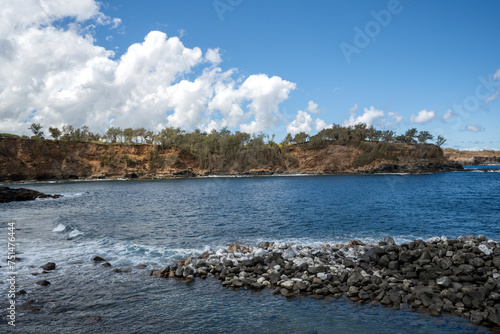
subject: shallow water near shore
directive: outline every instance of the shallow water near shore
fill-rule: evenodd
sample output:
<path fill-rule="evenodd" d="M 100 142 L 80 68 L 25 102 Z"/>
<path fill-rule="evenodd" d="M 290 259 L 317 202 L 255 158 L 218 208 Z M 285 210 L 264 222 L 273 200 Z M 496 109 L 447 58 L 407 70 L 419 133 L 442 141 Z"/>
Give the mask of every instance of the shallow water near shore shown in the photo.
<path fill-rule="evenodd" d="M 17 264 L 17 286 L 29 293 L 16 299 L 20 302 L 33 298 L 40 312 L 18 313 L 16 332 L 28 333 L 51 332 L 119 332 L 124 327 L 129 332 L 201 332 L 226 333 L 243 330 L 252 333 L 319 333 L 342 332 L 403 333 L 458 333 L 481 332 L 486 330 L 456 316 L 433 317 L 426 314 L 367 305 L 360 306 L 346 300 L 334 300 L 303 297 L 290 300 L 271 295 L 268 290 L 259 293 L 222 288 L 216 280 L 197 280 L 190 284 L 150 277 L 149 272 L 182 257 L 197 255 L 209 249 L 217 249 L 231 242 L 254 245 L 266 241 L 292 242 L 307 245 L 333 244 L 354 239 L 375 243 L 388 234 L 398 243 L 444 235 L 451 238 L 467 234 L 484 234 L 491 239 L 500 240 L 500 179 L 497 173 L 471 172 L 418 175 L 382 175 L 180 179 L 156 181 L 120 181 L 22 184 L 18 186 L 53 194 L 63 194 L 63 198 L 3 204 L 0 211 L 1 231 L 7 239 L 7 222 L 14 221 L 18 229 L 16 236 L 20 260 Z M 51 261 L 57 264 L 56 270 L 47 274 L 31 275 L 42 272 L 39 266 Z M 98 254 L 113 265 L 110 269 L 92 263 L 91 259 Z M 52 284 L 42 288 L 34 282 L 45 278 Z M 0 285 L 2 295 L 6 295 L 6 283 Z M 147 264 L 147 269 L 136 269 L 136 264 Z M 95 316 L 103 317 L 100 322 L 92 323 Z M 113 268 L 120 268 L 125 273 L 114 273 Z M 6 321 L 0 325 L 8 329 Z"/>

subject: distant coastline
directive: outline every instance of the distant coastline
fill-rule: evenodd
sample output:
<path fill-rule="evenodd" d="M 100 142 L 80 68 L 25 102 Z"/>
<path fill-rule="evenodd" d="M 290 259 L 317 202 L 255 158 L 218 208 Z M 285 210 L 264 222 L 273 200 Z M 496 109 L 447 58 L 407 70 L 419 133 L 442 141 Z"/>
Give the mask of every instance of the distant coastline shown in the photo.
<path fill-rule="evenodd" d="M 477 151 L 473 151 L 459 150 L 447 148 L 444 151 L 445 157 L 452 161 L 456 161 L 464 166 L 500 165 L 500 151 L 489 150 Z"/>

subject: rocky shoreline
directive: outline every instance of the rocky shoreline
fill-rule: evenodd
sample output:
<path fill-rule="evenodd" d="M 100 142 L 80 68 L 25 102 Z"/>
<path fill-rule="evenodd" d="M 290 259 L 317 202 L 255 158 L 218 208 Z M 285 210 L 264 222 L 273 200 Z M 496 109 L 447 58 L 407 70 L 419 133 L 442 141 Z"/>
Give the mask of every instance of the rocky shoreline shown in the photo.
<path fill-rule="evenodd" d="M 147 180 L 164 180 L 180 178 L 196 178 L 219 177 L 244 177 L 267 176 L 343 176 L 356 175 L 397 174 L 428 174 L 459 171 L 464 171 L 463 167 L 454 163 L 449 164 L 409 165 L 396 165 L 392 164 L 382 165 L 376 169 L 372 170 L 343 171 L 323 172 L 312 172 L 283 171 L 279 170 L 275 171 L 263 169 L 264 170 L 255 170 L 239 173 L 205 172 L 201 173 L 197 173 L 189 169 L 179 170 L 173 173 L 167 175 L 163 174 L 159 175 L 139 175 L 132 173 L 121 176 L 111 176 L 105 175 L 93 177 L 74 177 L 65 179 L 46 177 L 48 178 L 26 179 L 17 179 L 3 180 L 2 184 L 14 184 L 33 183 L 56 182 L 87 181 L 114 181 Z"/>
<path fill-rule="evenodd" d="M 0 203 L 6 203 L 14 201 L 30 201 L 34 200 L 38 198 L 58 198 L 62 195 L 51 195 L 42 193 L 34 190 L 28 189 L 14 189 L 7 187 L 0 187 Z"/>
<path fill-rule="evenodd" d="M 273 294 L 289 298 L 306 295 L 341 297 L 345 296 L 355 302 L 378 304 L 396 309 L 405 308 L 429 312 L 435 315 L 443 313 L 453 313 L 468 319 L 473 323 L 487 326 L 495 330 L 500 330 L 500 243 L 488 239 L 483 235 L 468 235 L 452 239 L 435 237 L 426 241 L 418 240 L 398 245 L 389 236 L 377 244 L 366 244 L 352 239 L 347 245 L 342 244 L 311 247 L 280 243 L 264 243 L 254 247 L 232 244 L 224 249 L 206 252 L 197 258 L 182 259 L 161 269 L 151 271 L 151 276 L 182 279 L 190 281 L 198 278 L 217 277 L 225 287 L 246 288 L 254 290 L 271 289 Z"/>

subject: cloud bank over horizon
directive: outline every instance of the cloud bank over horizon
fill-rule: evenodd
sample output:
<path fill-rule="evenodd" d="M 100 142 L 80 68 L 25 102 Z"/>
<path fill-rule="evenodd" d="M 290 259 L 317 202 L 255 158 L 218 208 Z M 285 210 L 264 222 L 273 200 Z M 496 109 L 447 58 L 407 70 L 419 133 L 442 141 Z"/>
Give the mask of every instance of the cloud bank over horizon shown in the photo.
<path fill-rule="evenodd" d="M 98 45 L 90 32 L 95 25 L 108 25 L 112 29 L 118 26 L 122 20 L 104 15 L 95 0 L 84 0 L 68 2 L 55 0 L 49 1 L 28 0 L 24 2 L 8 2 L 0 12 L 0 132 L 24 133 L 30 123 L 41 123 L 44 127 L 71 124 L 77 127 L 86 125 L 95 131 L 103 132 L 111 126 L 128 127 L 144 127 L 155 130 L 164 127 L 179 127 L 189 131 L 199 129 L 207 131 L 226 127 L 251 133 L 261 132 L 271 129 L 284 119 L 278 106 L 289 97 L 296 84 L 275 76 L 260 73 L 243 77 L 237 75 L 237 69 L 223 70 L 219 65 L 222 60 L 218 49 L 209 49 L 204 52 L 198 47 L 190 48 L 185 46 L 178 37 L 169 37 L 164 32 L 152 31 L 146 35 L 143 42 L 132 44 L 119 59 L 114 59 L 116 53 Z M 61 20 L 69 20 L 68 24 L 61 28 Z"/>
<path fill-rule="evenodd" d="M 319 31 L 315 25 L 301 26 L 304 38 L 317 41 L 322 51 L 303 58 L 303 43 L 289 42 L 290 49 L 272 49 L 276 42 L 266 23 L 256 28 L 262 33 L 262 39 L 248 40 L 251 33 L 240 20 L 220 22 L 203 12 L 203 6 L 194 8 L 184 3 L 102 3 L 97 0 L 29 0 L 23 1 L 7 0 L 0 9 L 0 132 L 30 135 L 30 123 L 40 123 L 44 129 L 70 124 L 76 127 L 88 126 L 92 132 L 104 134 L 109 127 L 140 128 L 156 131 L 166 127 L 178 127 L 187 131 L 221 129 L 254 133 L 276 134 L 278 138 L 303 132 L 313 135 L 335 123 L 350 127 L 362 122 L 383 130 L 403 131 L 414 127 L 448 138 L 447 144 L 456 147 L 492 145 L 499 138 L 491 125 L 499 115 L 500 71 L 497 63 L 486 65 L 493 71 L 486 77 L 473 77 L 470 84 L 470 73 L 484 73 L 484 69 L 474 66 L 453 82 L 443 76 L 439 85 L 425 81 L 417 75 L 411 83 L 419 89 L 410 92 L 408 86 L 396 84 L 397 80 L 389 79 L 378 82 L 377 72 L 365 71 L 361 61 L 346 68 L 345 60 L 329 54 L 324 39 L 334 37 L 330 31 Z M 420 70 L 402 63 L 396 66 L 388 61 L 378 62 L 378 57 L 365 59 L 393 76 L 406 70 L 419 74 Z M 275 18 L 281 22 L 293 22 L 302 15 L 298 6 L 292 6 L 289 14 Z M 284 37 L 291 32 L 283 24 L 279 29 Z M 262 11 L 256 4 L 249 4 L 247 10 Z M 340 20 L 335 23 L 340 28 L 348 23 Z M 279 13 L 280 4 L 272 4 L 275 9 Z M 242 36 L 247 36 L 248 43 L 242 43 Z M 242 11 L 233 13 L 243 19 Z M 396 43 L 392 46 L 399 51 L 401 46 Z M 447 63 L 443 53 L 441 66 Z M 177 10 L 180 16 L 171 16 Z"/>

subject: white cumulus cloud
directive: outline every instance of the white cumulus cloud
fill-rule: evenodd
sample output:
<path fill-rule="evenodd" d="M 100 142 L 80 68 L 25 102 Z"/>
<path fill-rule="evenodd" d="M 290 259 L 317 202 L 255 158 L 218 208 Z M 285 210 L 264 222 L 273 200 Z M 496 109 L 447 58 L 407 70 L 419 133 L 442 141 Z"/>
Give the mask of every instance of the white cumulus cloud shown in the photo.
<path fill-rule="evenodd" d="M 222 61 L 221 57 L 219 53 L 219 49 L 218 48 L 216 49 L 208 49 L 205 57 L 207 61 L 208 61 L 214 65 L 217 65 L 221 63 Z"/>
<path fill-rule="evenodd" d="M 315 120 L 315 129 L 316 131 L 320 131 L 328 127 L 327 123 L 323 120 L 318 118 L 318 119 Z"/>
<path fill-rule="evenodd" d="M 427 123 L 434 119 L 435 117 L 435 113 L 434 111 L 420 110 L 417 115 L 413 114 L 410 117 L 410 123 L 418 124 L 422 124 Z"/>
<path fill-rule="evenodd" d="M 120 19 L 108 17 L 100 12 L 99 5 L 95 0 L 64 1 L 60 0 L 28 0 L 23 1 L 9 1 L 0 8 L 0 132 L 26 133 L 28 125 L 34 122 L 40 123 L 45 127 L 71 124 L 77 127 L 87 125 L 94 131 L 104 132 L 109 126 L 132 127 L 144 127 L 156 130 L 166 126 L 180 127 L 187 130 L 229 127 L 234 129 L 253 133 L 272 129 L 282 117 L 279 106 L 295 88 L 295 84 L 279 77 L 260 74 L 237 78 L 235 69 L 223 71 L 219 66 L 222 60 L 217 47 L 204 52 L 198 47 L 189 48 L 177 37 L 170 37 L 159 31 L 152 31 L 146 35 L 143 42 L 131 45 L 119 59 L 114 59 L 115 53 L 96 44 L 90 32 L 94 25 L 105 24 L 113 28 L 121 24 Z M 67 26 L 60 27 L 62 21 L 69 22 Z"/>
<path fill-rule="evenodd" d="M 364 113 L 361 115 L 356 117 L 354 111 L 358 108 L 357 104 L 352 108 L 350 110 L 350 115 L 349 119 L 344 121 L 344 126 L 352 126 L 357 124 L 364 123 L 368 125 L 368 126 L 373 125 L 379 124 L 380 120 L 385 116 L 384 111 L 376 109 L 372 106 L 369 108 L 364 108 Z"/>
<path fill-rule="evenodd" d="M 471 125 L 467 125 L 465 129 L 467 130 L 465 131 L 474 132 L 479 132 L 484 130 L 482 126 L 478 125 L 474 125 L 470 124 Z"/>
<path fill-rule="evenodd" d="M 309 112 L 315 114 L 319 112 L 318 109 L 318 104 L 317 104 L 312 100 L 308 102 L 308 105 L 306 109 Z"/>
<path fill-rule="evenodd" d="M 308 113 L 301 110 L 299 110 L 295 119 L 295 120 L 288 124 L 286 128 L 287 132 L 292 134 L 293 135 L 298 134 L 296 133 L 304 132 L 308 133 L 311 131 L 312 127 L 313 121 L 312 117 Z"/>
<path fill-rule="evenodd" d="M 388 118 L 382 119 L 380 123 L 380 126 L 384 128 L 394 128 L 398 126 L 402 121 L 404 118 L 400 113 L 396 112 L 388 112 L 387 114 Z"/>

